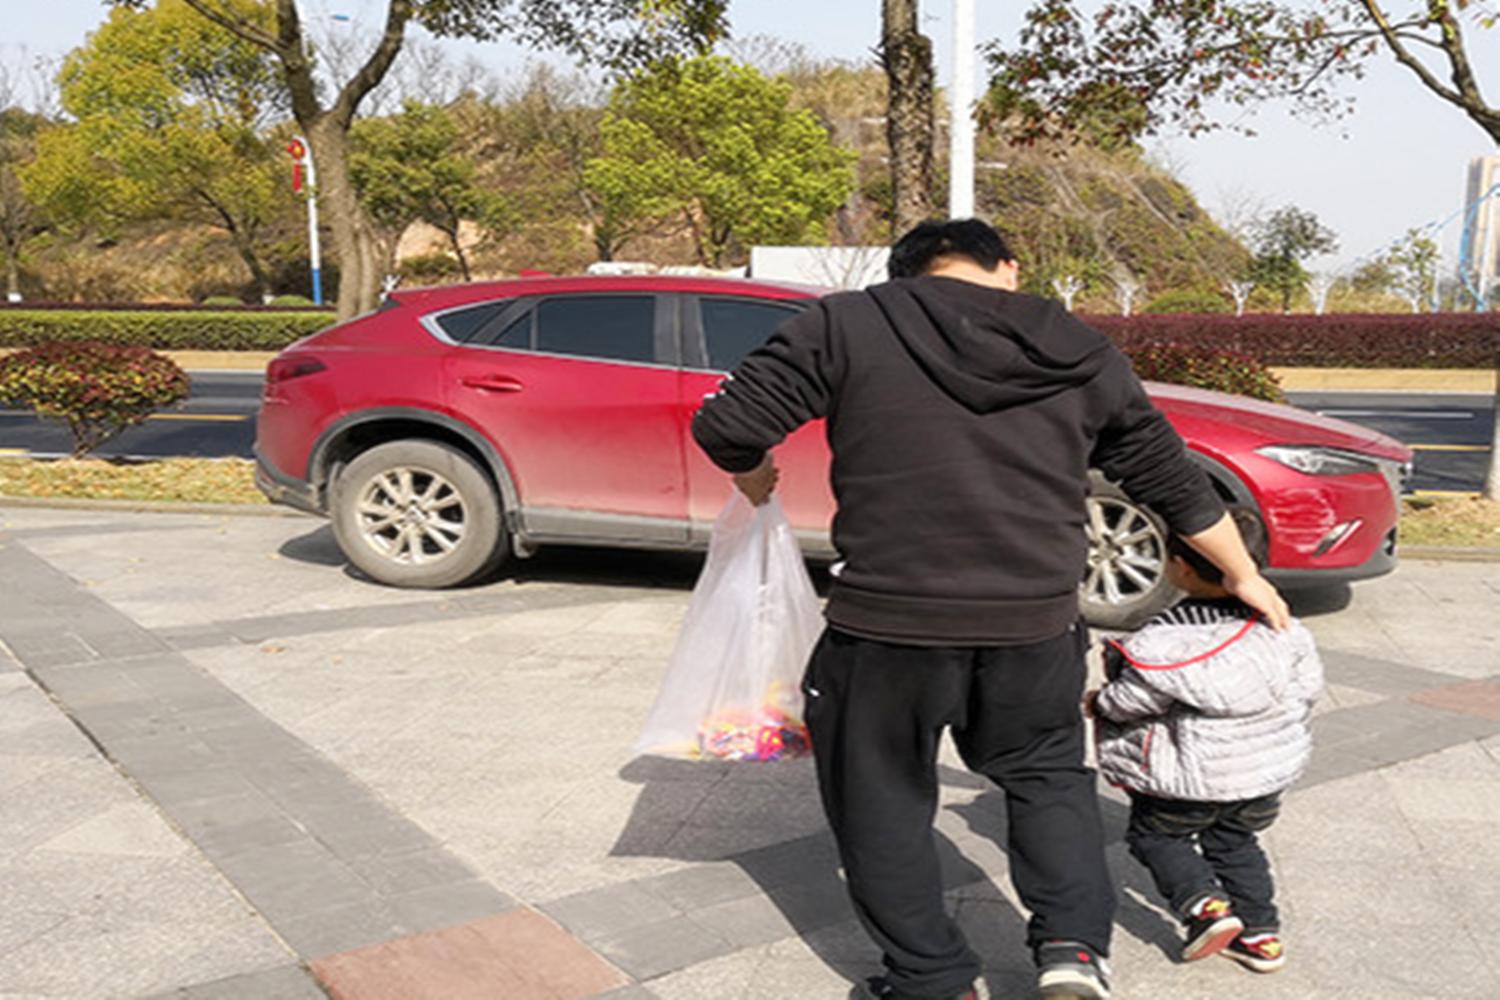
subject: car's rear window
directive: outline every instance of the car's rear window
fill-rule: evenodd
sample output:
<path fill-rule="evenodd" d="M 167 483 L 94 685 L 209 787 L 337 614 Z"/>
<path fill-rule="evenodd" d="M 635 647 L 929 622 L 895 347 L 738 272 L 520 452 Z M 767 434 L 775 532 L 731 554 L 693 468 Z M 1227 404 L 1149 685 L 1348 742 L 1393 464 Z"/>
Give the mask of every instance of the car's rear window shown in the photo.
<path fill-rule="evenodd" d="M 536 309 L 535 349 L 543 352 L 575 356 L 634 362 L 651 362 L 655 360 L 655 299 L 650 296 L 599 296 L 562 297 L 543 300 Z"/>
<path fill-rule="evenodd" d="M 509 300 L 498 300 L 446 312 L 436 318 L 436 323 L 448 338 L 457 343 L 472 343 L 480 340 L 480 336 L 490 324 L 496 321 L 509 303 Z"/>

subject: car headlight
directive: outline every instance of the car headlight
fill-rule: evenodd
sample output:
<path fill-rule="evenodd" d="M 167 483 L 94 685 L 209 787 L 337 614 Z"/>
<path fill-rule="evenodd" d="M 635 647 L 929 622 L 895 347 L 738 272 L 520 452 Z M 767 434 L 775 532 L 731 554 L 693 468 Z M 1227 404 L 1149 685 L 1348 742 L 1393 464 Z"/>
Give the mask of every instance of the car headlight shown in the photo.
<path fill-rule="evenodd" d="M 1380 471 L 1380 465 L 1377 459 L 1357 453 L 1329 447 L 1318 446 L 1271 445 L 1256 449 L 1257 453 L 1303 473 L 1327 476 L 1374 472 Z"/>
<path fill-rule="evenodd" d="M 1303 473 L 1322 476 L 1333 476 L 1377 472 L 1385 478 L 1393 494 L 1399 496 L 1407 486 L 1412 472 L 1411 463 L 1402 463 L 1333 447 L 1294 445 L 1270 445 L 1256 449 L 1256 453 Z"/>

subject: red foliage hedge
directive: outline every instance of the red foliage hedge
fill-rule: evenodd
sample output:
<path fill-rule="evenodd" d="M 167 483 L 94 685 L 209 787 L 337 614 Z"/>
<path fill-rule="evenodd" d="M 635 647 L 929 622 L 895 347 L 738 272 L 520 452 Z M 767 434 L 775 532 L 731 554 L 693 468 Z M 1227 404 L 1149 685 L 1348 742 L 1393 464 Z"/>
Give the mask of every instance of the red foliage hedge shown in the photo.
<path fill-rule="evenodd" d="M 1148 314 L 1129 317 L 1098 315 L 1082 317 L 1092 326 L 1111 337 L 1127 353 L 1158 344 L 1242 354 L 1267 365 L 1286 366 L 1376 368 L 1488 368 L 1500 365 L 1500 314 L 1449 314 L 1423 314 L 1245 315 L 1176 315 Z"/>

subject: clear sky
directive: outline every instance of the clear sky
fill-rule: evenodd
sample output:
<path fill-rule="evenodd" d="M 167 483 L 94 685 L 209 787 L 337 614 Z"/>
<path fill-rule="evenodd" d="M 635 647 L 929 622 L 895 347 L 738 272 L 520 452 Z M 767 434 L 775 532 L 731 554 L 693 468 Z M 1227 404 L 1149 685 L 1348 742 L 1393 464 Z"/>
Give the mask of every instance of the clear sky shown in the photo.
<path fill-rule="evenodd" d="M 1154 150 L 1177 169 L 1211 211 L 1247 204 L 1273 209 L 1289 203 L 1313 211 L 1341 237 L 1341 252 L 1317 264 L 1341 267 L 1376 251 L 1412 227 L 1446 219 L 1461 210 L 1466 167 L 1471 157 L 1497 152 L 1486 135 L 1455 109 L 1430 96 L 1410 74 L 1382 55 L 1371 64 L 1371 74 L 1358 86 L 1359 106 L 1354 116 L 1333 125 L 1302 123 L 1277 106 L 1264 107 L 1251 119 L 1259 134 L 1253 139 L 1226 133 L 1191 139 L 1170 137 L 1150 142 Z M 799 42 L 816 54 L 847 59 L 872 59 L 879 23 L 879 0 L 731 0 L 730 17 L 735 35 L 773 34 Z M 105 13 L 99 0 L 0 0 L 0 59 L 13 68 L 22 53 L 58 55 L 78 45 Z M 1500 30 L 1472 36 L 1470 48 L 1491 103 L 1500 103 Z M 1011 37 L 1020 21 L 1021 0 L 984 0 L 978 3 L 980 39 Z M 367 27 L 380 23 L 386 6 L 384 0 L 299 0 L 307 14 L 346 14 Z M 924 27 L 936 44 L 940 78 L 946 80 L 951 57 L 949 0 L 925 0 Z M 529 56 L 509 46 L 454 46 L 473 53 L 501 76 L 517 71 Z M 1442 233 L 1450 267 L 1456 253 L 1457 221 Z"/>

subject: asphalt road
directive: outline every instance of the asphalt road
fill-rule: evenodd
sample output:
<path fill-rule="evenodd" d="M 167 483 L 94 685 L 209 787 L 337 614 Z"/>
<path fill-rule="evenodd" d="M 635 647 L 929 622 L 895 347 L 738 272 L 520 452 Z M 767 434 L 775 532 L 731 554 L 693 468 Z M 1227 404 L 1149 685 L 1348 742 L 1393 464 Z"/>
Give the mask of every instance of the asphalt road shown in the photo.
<path fill-rule="evenodd" d="M 1426 491 L 1478 491 L 1488 464 L 1494 401 L 1489 394 L 1341 393 L 1290 393 L 1294 405 L 1367 426 L 1402 440 L 1417 449 L 1414 489 Z M 118 456 L 250 457 L 261 382 L 260 372 L 195 372 L 192 398 L 178 410 L 158 415 L 143 425 L 129 430 L 101 449 L 101 455 Z M 65 453 L 71 445 L 66 429 L 20 412 L 0 410 L 0 453 L 15 452 L 43 455 Z"/>

